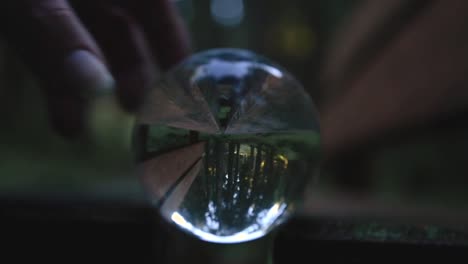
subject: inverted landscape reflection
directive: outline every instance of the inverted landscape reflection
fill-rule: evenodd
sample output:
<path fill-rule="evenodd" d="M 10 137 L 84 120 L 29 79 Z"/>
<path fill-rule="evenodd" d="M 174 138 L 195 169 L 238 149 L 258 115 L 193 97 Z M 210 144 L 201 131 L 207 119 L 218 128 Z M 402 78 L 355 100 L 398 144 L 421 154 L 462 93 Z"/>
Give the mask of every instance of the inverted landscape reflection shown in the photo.
<path fill-rule="evenodd" d="M 183 230 L 203 240 L 218 243 L 238 243 L 262 237 L 286 220 L 299 205 L 308 181 L 316 175 L 320 151 L 320 136 L 317 115 L 312 101 L 298 82 L 285 70 L 264 58 L 248 51 L 231 49 L 220 49 L 200 53 L 191 57 L 169 72 L 149 93 L 139 113 L 134 137 L 140 177 L 155 206 L 163 217 Z"/>

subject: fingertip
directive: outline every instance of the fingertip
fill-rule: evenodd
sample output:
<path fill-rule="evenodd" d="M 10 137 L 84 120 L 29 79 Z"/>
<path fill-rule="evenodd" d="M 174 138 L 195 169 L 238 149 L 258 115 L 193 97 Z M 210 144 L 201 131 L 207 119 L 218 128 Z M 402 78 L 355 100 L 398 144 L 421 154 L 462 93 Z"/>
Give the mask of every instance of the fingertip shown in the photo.
<path fill-rule="evenodd" d="M 76 50 L 69 53 L 64 60 L 64 69 L 65 77 L 70 86 L 74 86 L 74 89 L 86 94 L 92 97 L 97 94 L 106 94 L 113 90 L 115 84 L 115 80 L 103 62 L 101 61 L 89 51 L 85 50 Z"/>
<path fill-rule="evenodd" d="M 115 80 L 104 63 L 89 51 L 79 49 L 70 52 L 64 59 L 63 67 L 60 72 L 55 73 L 63 76 L 57 76 L 54 81 L 49 80 L 44 83 L 48 103 L 48 107 L 51 125 L 56 132 L 61 136 L 68 139 L 86 139 L 89 135 L 88 112 L 89 105 L 92 100 L 98 96 L 111 93 L 115 85 Z"/>

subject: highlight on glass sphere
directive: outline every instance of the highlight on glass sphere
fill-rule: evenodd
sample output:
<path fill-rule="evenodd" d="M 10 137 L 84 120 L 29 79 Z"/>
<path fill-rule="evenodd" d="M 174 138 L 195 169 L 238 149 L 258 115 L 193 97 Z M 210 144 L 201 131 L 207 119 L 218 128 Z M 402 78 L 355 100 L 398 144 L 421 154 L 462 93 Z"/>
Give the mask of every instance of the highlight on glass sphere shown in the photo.
<path fill-rule="evenodd" d="M 139 112 L 134 132 L 134 143 L 138 165 L 138 173 L 154 205 L 166 220 L 202 240 L 218 243 L 239 243 L 262 237 L 287 220 L 299 207 L 308 182 L 317 172 L 320 149 L 320 136 L 317 112 L 311 99 L 297 80 L 284 69 L 263 57 L 248 51 L 236 49 L 213 49 L 193 55 L 168 72 L 149 92 Z"/>

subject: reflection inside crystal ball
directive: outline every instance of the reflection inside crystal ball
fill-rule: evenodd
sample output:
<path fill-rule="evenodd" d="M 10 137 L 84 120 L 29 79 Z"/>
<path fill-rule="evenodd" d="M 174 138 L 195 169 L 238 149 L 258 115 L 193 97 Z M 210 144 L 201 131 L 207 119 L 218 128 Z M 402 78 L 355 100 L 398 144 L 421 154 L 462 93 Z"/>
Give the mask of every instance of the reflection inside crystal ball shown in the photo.
<path fill-rule="evenodd" d="M 134 132 L 134 143 L 138 165 L 138 173 L 154 205 L 165 219 L 188 233 L 206 241 L 220 243 L 238 243 L 260 238 L 285 221 L 297 209 L 309 180 L 317 174 L 320 140 L 318 119 L 312 100 L 297 81 L 288 72 L 265 58 L 248 51 L 235 49 L 216 49 L 195 54 L 171 70 L 149 92 L 139 112 Z"/>

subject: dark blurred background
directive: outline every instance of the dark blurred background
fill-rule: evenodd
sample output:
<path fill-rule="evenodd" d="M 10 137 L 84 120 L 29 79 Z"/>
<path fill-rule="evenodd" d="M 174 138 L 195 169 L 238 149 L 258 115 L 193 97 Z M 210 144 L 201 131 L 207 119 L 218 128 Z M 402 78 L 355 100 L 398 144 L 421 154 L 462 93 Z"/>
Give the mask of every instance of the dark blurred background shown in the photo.
<path fill-rule="evenodd" d="M 125 261 L 134 263 L 182 263 L 189 258 L 196 262 L 231 263 L 286 262 L 300 263 L 316 261 L 361 263 L 380 262 L 391 263 L 404 260 L 438 260 L 450 263 L 455 262 L 454 256 L 466 257 L 468 210 L 467 178 L 468 148 L 466 107 L 468 103 L 468 4 L 463 1 L 398 1 L 292 0 L 288 1 L 198 0 L 175 0 L 189 30 L 195 52 L 220 46 L 250 49 L 281 64 L 301 81 L 316 103 L 320 113 L 323 142 L 323 167 L 320 181 L 312 186 L 305 198 L 305 210 L 268 239 L 240 246 L 223 247 L 195 241 L 165 225 L 146 202 L 142 187 L 134 175 L 130 142 L 133 117 L 121 111 L 112 95 L 96 98 L 90 120 L 93 130 L 92 139 L 85 142 L 66 141 L 55 134 L 48 125 L 44 101 L 33 77 L 13 53 L 0 41 L 0 112 L 2 127 L 0 135 L 0 213 L 5 243 L 25 254 L 10 253 L 20 259 L 33 255 L 39 259 L 58 261 L 69 258 L 84 261 Z M 369 251 L 380 253 L 385 259 L 370 257 Z M 268 243 L 273 243 L 273 249 L 267 250 Z M 338 252 L 330 256 L 326 250 Z M 272 259 L 264 258 L 265 251 Z"/>

